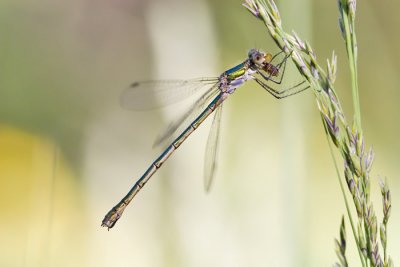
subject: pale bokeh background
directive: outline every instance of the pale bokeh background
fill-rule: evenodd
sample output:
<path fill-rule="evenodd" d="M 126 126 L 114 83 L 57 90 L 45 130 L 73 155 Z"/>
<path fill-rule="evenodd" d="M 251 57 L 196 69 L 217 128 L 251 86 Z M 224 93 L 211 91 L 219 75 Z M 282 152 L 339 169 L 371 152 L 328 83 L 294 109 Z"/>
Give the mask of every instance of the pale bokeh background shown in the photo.
<path fill-rule="evenodd" d="M 251 47 L 278 52 L 262 24 L 241 7 L 241 1 L 125 0 L 22 1 L 2 0 L 0 4 L 0 248 L 0 266 L 321 266 L 331 266 L 336 260 L 333 241 L 338 235 L 341 216 L 345 210 L 315 102 L 310 91 L 279 102 L 252 83 L 238 90 L 224 105 L 221 145 L 217 178 L 210 194 L 204 194 L 202 180 L 204 149 L 210 123 L 205 123 L 153 178 L 135 199 L 112 231 L 99 227 L 104 214 L 117 202 L 161 151 L 151 148 L 154 138 L 179 112 L 179 106 L 151 112 L 130 112 L 120 108 L 118 101 L 121 90 L 136 79 L 191 78 L 201 76 L 214 76 L 242 61 Z M 363 125 L 368 145 L 373 144 L 376 154 L 372 184 L 376 210 L 381 219 L 381 204 L 376 175 L 387 176 L 392 192 L 393 206 L 389 229 L 389 251 L 396 263 L 400 263 L 400 249 L 399 156 L 399 75 L 398 67 L 400 38 L 397 32 L 400 25 L 397 2 L 359 1 L 358 6 L 359 75 Z M 312 44 L 322 64 L 335 49 L 339 57 L 337 89 L 347 113 L 351 114 L 351 94 L 345 51 L 337 24 L 337 1 L 302 0 L 279 3 L 287 30 L 293 29 Z M 347 224 L 352 267 L 358 266 L 349 225 Z"/>

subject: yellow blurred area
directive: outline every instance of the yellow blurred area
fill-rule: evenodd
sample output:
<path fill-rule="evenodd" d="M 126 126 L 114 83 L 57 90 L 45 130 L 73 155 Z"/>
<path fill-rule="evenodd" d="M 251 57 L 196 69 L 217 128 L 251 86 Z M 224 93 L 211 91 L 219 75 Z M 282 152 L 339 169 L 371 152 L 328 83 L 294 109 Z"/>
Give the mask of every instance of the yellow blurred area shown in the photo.
<path fill-rule="evenodd" d="M 54 264 L 53 266 L 70 266 L 71 262 L 81 262 L 77 266 L 82 264 L 84 241 L 85 209 L 80 197 L 80 190 L 73 173 L 54 143 L 39 136 L 2 124 L 0 128 L 0 203 L 1 217 L 0 230 L 1 242 L 0 246 L 1 256 L 0 262 L 1 266 L 42 266 Z M 59 248 L 68 245 L 70 248 L 68 252 Z"/>

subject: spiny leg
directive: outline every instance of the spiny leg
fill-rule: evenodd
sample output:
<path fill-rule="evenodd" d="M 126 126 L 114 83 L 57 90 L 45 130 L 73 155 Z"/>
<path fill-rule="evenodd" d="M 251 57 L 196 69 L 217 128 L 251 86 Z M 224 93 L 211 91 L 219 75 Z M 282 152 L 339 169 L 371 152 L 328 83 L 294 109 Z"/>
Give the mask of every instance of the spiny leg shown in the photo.
<path fill-rule="evenodd" d="M 307 85 L 303 87 L 299 87 L 307 81 L 303 81 L 296 85 L 281 91 L 279 91 L 271 87 L 263 82 L 257 78 L 254 80 L 268 92 L 273 96 L 278 99 L 286 98 L 286 97 L 294 95 L 306 90 L 307 89 L 311 86 L 309 85 Z"/>
<path fill-rule="evenodd" d="M 281 95 L 287 92 L 295 90 L 301 90 L 297 88 L 301 87 L 300 86 L 306 83 L 306 80 L 304 80 L 298 83 L 297 84 L 290 87 L 286 88 L 282 90 L 279 90 L 274 88 L 270 85 L 269 85 L 261 80 L 257 78 L 254 79 L 258 82 L 258 83 L 264 87 L 268 87 L 271 91 L 278 95 Z"/>
<path fill-rule="evenodd" d="M 283 53 L 285 52 L 281 51 L 277 53 L 272 57 L 272 58 L 270 62 L 271 62 L 278 56 Z"/>

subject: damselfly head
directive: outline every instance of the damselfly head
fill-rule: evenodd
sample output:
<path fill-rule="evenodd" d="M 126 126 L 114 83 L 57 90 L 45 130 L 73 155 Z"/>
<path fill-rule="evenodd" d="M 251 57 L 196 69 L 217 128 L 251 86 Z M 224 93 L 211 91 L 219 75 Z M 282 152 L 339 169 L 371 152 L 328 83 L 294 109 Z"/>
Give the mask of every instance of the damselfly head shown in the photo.
<path fill-rule="evenodd" d="M 261 66 L 262 66 L 265 61 L 266 54 L 263 52 L 253 48 L 248 52 L 248 56 L 251 61 L 255 64 Z"/>

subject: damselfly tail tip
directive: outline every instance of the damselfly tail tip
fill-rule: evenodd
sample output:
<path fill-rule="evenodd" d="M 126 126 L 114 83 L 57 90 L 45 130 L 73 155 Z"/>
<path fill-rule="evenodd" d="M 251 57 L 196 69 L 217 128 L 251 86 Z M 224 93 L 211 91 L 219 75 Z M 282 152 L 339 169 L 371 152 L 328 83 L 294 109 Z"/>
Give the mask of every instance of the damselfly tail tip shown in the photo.
<path fill-rule="evenodd" d="M 107 227 L 108 232 L 114 225 L 115 225 L 116 221 L 113 222 L 111 221 L 106 217 L 105 217 L 102 222 L 101 226 L 103 227 Z"/>
<path fill-rule="evenodd" d="M 102 222 L 101 226 L 103 227 L 107 227 L 108 229 L 108 230 L 114 227 L 114 226 L 121 216 L 124 210 L 125 206 L 123 208 L 118 210 L 119 209 L 114 208 L 110 211 L 107 213 Z"/>

